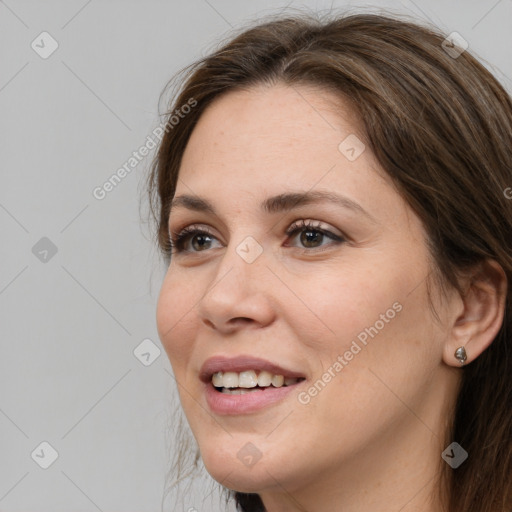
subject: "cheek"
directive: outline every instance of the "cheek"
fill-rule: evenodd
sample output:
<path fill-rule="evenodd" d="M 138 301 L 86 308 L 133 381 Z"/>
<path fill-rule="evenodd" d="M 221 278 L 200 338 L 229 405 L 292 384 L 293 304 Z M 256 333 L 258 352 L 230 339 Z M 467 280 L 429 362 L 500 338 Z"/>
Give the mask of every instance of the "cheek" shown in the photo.
<path fill-rule="evenodd" d="M 381 270 L 369 265 L 363 272 L 354 264 L 337 264 L 315 272 L 305 279 L 304 273 L 299 277 L 288 280 L 295 296 L 289 295 L 287 311 L 294 315 L 293 324 L 298 327 L 297 332 L 302 333 L 301 340 L 319 353 L 331 358 L 343 353 L 350 348 L 351 343 L 360 333 L 363 340 L 366 335 L 364 329 L 374 325 L 377 320 L 381 324 L 380 315 L 388 313 L 388 318 L 396 315 L 392 305 L 401 297 L 400 288 L 395 286 Z M 292 303 L 297 305 L 291 308 Z"/>
<path fill-rule="evenodd" d="M 403 403 L 420 405 L 419 400 L 442 356 L 441 343 L 443 332 L 434 326 L 429 308 L 424 284 L 413 290 L 414 286 L 403 280 L 385 281 L 381 274 L 380 281 L 366 282 L 364 287 L 351 287 L 349 281 L 344 280 L 345 290 L 352 293 L 351 299 L 340 292 L 335 308 L 326 302 L 324 309 L 325 318 L 330 317 L 337 336 L 331 335 L 332 342 L 322 348 L 322 367 L 316 376 L 317 390 L 311 389 L 311 408 L 315 410 L 320 423 L 332 421 L 341 425 L 354 436 L 372 431 L 376 426 L 374 418 L 380 418 L 380 428 L 397 417 L 403 409 Z M 347 415 L 352 419 L 350 424 L 345 424 Z M 331 405 L 339 403 L 339 408 Z"/>
<path fill-rule="evenodd" d="M 193 345 L 189 341 L 194 338 L 197 327 L 193 320 L 197 299 L 191 286 L 184 285 L 183 280 L 168 271 L 161 288 L 157 305 L 156 319 L 158 334 L 175 372 L 179 372 L 181 367 L 188 361 Z"/>
<path fill-rule="evenodd" d="M 299 305 L 295 317 L 297 330 L 310 351 L 311 361 L 315 361 L 315 377 L 334 382 L 327 386 L 335 393 L 341 392 L 357 399 L 355 403 L 366 403 L 377 390 L 381 395 L 386 391 L 384 386 L 372 372 L 383 378 L 387 383 L 399 386 L 414 379 L 415 374 L 431 371 L 440 356 L 439 334 L 434 330 L 428 304 L 424 279 L 428 269 L 422 263 L 408 269 L 397 270 L 392 262 L 383 262 L 382 267 L 376 268 L 373 261 L 364 271 L 354 263 L 353 268 L 348 265 L 331 273 L 328 268 L 324 275 L 315 272 L 315 279 L 296 280 L 296 293 L 310 308 Z"/>

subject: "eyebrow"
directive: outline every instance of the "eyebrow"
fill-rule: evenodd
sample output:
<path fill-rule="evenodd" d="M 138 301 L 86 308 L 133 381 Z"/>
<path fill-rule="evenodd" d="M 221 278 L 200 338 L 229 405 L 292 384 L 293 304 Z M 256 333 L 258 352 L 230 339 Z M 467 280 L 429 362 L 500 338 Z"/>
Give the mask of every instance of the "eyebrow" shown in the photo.
<path fill-rule="evenodd" d="M 329 202 L 363 215 L 373 222 L 377 222 L 374 217 L 370 214 L 358 203 L 347 197 L 330 192 L 324 191 L 309 191 L 307 192 L 293 192 L 285 193 L 270 197 L 266 199 L 261 203 L 260 207 L 262 211 L 270 214 L 289 211 L 311 204 L 316 204 L 324 202 Z M 203 212 L 217 215 L 215 208 L 210 201 L 199 196 L 185 194 L 176 197 L 172 200 L 169 212 L 178 208 L 184 208 L 198 212 Z"/>

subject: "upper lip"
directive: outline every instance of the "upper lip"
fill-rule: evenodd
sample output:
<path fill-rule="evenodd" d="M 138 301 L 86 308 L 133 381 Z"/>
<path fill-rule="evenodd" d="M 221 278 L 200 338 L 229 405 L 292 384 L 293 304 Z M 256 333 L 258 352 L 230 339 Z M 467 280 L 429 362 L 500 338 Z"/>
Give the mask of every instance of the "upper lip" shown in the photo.
<path fill-rule="evenodd" d="M 276 363 L 271 362 L 263 359 L 247 355 L 241 355 L 239 356 L 230 358 L 223 356 L 214 356 L 206 360 L 202 366 L 200 372 L 200 379 L 204 382 L 210 382 L 213 374 L 222 371 L 240 372 L 248 370 L 254 370 L 267 371 L 273 374 L 282 375 L 286 378 L 304 378 L 304 375 L 299 372 L 284 368 Z"/>

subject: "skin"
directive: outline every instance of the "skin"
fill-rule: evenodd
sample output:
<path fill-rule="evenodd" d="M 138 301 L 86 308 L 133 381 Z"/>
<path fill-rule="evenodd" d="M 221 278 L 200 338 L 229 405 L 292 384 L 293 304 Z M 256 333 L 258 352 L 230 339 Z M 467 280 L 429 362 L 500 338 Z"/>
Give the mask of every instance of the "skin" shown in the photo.
<path fill-rule="evenodd" d="M 201 116 L 183 155 L 175 197 L 189 193 L 209 199 L 218 215 L 179 208 L 173 209 L 168 227 L 175 233 L 187 226 L 208 227 L 213 236 L 202 245 L 191 238 L 186 243 L 187 252 L 174 253 L 157 302 L 157 327 L 179 386 L 181 402 L 209 474 L 227 488 L 260 494 L 268 511 L 441 511 L 441 503 L 434 498 L 441 465 L 446 464 L 439 456 L 448 444 L 444 438 L 460 384 L 461 370 L 453 355 L 456 348 L 465 344 L 469 362 L 490 344 L 501 324 L 504 290 L 498 268 L 490 267 L 497 279 L 488 279 L 466 300 L 450 289 L 444 299 L 433 284 L 433 301 L 441 321 L 435 321 L 428 304 L 427 279 L 431 265 L 422 223 L 397 192 L 368 149 L 352 162 L 337 147 L 348 135 L 361 133 L 357 118 L 333 94 L 303 86 L 293 88 L 279 84 L 231 92 L 216 100 Z M 209 410 L 198 375 L 202 364 L 213 355 L 233 356 L 243 354 L 265 358 L 303 373 L 307 379 L 285 400 L 254 413 L 235 416 L 215 415 Z M 356 211 L 325 202 L 273 214 L 261 213 L 259 205 L 265 198 L 290 191 L 324 190 L 347 196 L 367 211 L 373 220 Z M 359 333 L 372 326 L 397 302 L 403 307 L 362 349 L 308 404 L 299 403 L 298 392 L 308 390 L 349 348 Z M 284 233 L 295 221 L 308 220 L 347 240 L 341 244 L 324 235 L 308 246 L 303 231 L 289 237 Z M 248 264 L 235 250 L 248 235 L 257 240 L 264 252 L 253 262 Z M 250 441 L 261 452 L 261 459 L 251 467 L 243 465 L 236 453 Z"/>

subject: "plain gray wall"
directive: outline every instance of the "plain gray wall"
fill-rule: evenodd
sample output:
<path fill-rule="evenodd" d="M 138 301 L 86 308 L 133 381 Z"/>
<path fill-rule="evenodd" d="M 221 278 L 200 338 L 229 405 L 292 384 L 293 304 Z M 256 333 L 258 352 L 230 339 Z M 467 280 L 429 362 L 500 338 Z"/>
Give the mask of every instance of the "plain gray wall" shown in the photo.
<path fill-rule="evenodd" d="M 172 444 L 173 408 L 177 397 L 171 369 L 157 336 L 155 311 L 159 288 L 165 270 L 139 216 L 139 196 L 150 161 L 149 155 L 100 201 L 92 191 L 103 184 L 144 142 L 158 122 L 158 97 L 166 82 L 181 67 L 204 54 L 231 30 L 250 20 L 288 7 L 319 10 L 369 4 L 365 2 L 194 0 L 186 2 L 97 0 L 47 1 L 0 0 L 0 130 L 1 152 L 0 225 L 0 317 L 1 339 L 0 378 L 0 512 L 160 511 Z M 510 92 L 512 81 L 512 0 L 412 1 L 372 2 L 373 9 L 388 8 L 434 22 L 447 34 L 457 30 L 469 43 L 469 50 L 477 54 Z M 185 510 L 192 506 L 199 512 L 222 510 L 216 492 L 207 477 L 195 484 L 178 506 L 168 499 L 164 510 Z M 148 367 L 135 357 L 134 351 L 145 338 L 162 352 Z M 40 443 L 48 442 L 59 456 L 46 470 L 39 466 L 51 462 L 51 449 Z M 47 31 L 58 44 L 56 51 L 44 59 L 54 43 L 42 31 Z"/>

